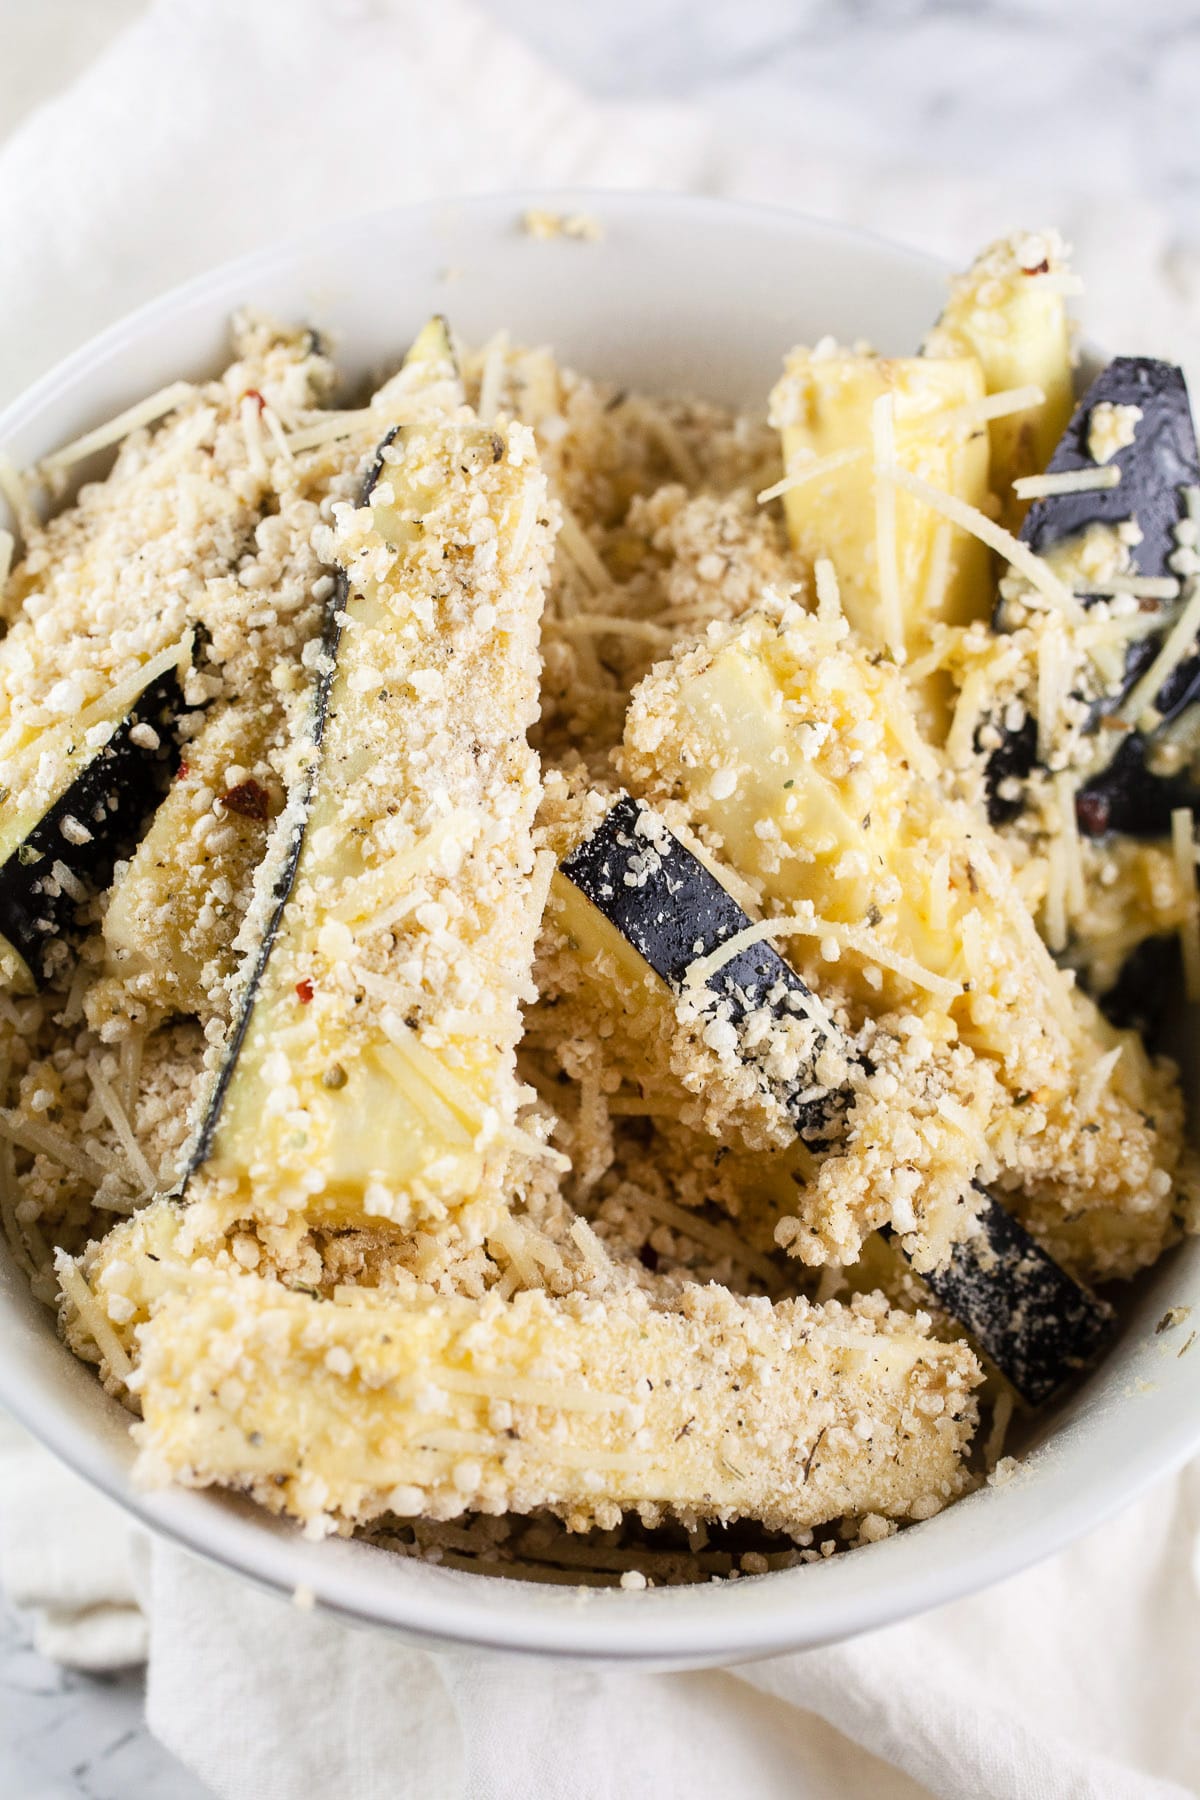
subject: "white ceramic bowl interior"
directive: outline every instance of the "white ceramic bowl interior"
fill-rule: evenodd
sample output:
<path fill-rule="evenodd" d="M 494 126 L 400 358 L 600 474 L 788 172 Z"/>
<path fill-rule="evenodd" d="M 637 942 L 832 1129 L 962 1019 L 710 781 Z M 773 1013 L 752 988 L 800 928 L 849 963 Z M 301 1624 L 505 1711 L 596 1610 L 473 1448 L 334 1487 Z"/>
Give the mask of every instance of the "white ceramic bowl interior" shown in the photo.
<path fill-rule="evenodd" d="M 432 309 L 446 312 L 465 339 L 479 341 L 503 325 L 515 340 L 547 344 L 584 371 L 630 385 L 761 408 L 788 346 L 831 332 L 897 353 L 913 350 L 941 304 L 945 272 L 916 253 L 792 214 L 680 197 L 578 193 L 490 198 L 404 209 L 337 226 L 209 274 L 143 309 L 62 363 L 0 417 L 0 449 L 19 464 L 42 455 L 169 380 L 215 372 L 225 359 L 228 314 L 247 302 L 333 331 L 343 367 L 354 375 L 393 361 Z M 133 1486 L 129 1417 L 63 1347 L 16 1269 L 0 1258 L 0 1401 L 70 1465 L 159 1532 L 272 1588 L 310 1587 L 322 1606 L 422 1641 L 674 1667 L 714 1664 L 833 1641 L 948 1600 L 1018 1570 L 1105 1518 L 1200 1445 L 1200 1351 L 1180 1356 L 1188 1326 L 1155 1336 L 1154 1325 L 1171 1306 L 1200 1308 L 1200 1240 L 1174 1250 L 1130 1299 L 1114 1349 L 1078 1392 L 1045 1419 L 1019 1474 L 890 1539 L 825 1563 L 726 1584 L 630 1593 L 526 1584 L 447 1570 L 341 1540 L 313 1542 L 234 1497 L 182 1490 L 148 1495 Z M 528 205 L 590 212 L 604 232 L 600 242 L 534 241 L 518 224 Z"/>

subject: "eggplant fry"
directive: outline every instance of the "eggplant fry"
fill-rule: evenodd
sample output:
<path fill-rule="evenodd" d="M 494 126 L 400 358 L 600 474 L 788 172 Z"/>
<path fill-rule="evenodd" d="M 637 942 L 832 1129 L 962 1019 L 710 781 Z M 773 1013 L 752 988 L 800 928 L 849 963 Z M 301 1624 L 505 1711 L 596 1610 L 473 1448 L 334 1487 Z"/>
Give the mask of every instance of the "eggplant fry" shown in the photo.
<path fill-rule="evenodd" d="M 24 798 L 0 810 L 0 863 L 0 965 L 18 987 L 44 986 L 74 935 L 78 904 L 108 887 L 118 858 L 128 854 L 178 768 L 181 754 L 177 726 L 185 705 L 181 673 L 191 662 L 191 635 L 144 667 L 135 694 L 112 696 L 92 725 L 78 725 L 69 737 L 59 731 L 57 745 L 35 740 L 31 753 L 48 761 L 53 770 L 43 811 Z"/>
<path fill-rule="evenodd" d="M 969 1233 L 954 1244 L 946 1262 L 921 1271 L 925 1282 L 1030 1405 L 1040 1404 L 1095 1357 L 1111 1325 L 1111 1310 L 1066 1274 L 995 1198 L 978 1188 L 970 1208 Z M 648 807 L 625 794 L 610 809 L 599 826 L 561 863 L 561 875 L 676 993 L 687 991 L 689 972 L 752 926 L 749 918 L 715 876 L 688 851 Z M 703 979 L 703 989 L 715 999 L 718 1016 L 738 1029 L 767 1010 L 774 1024 L 789 1026 L 813 999 L 809 989 L 767 941 L 759 940 L 736 952 Z M 803 1139 L 816 1147 L 843 1131 L 854 1088 L 822 1089 L 813 1068 L 829 1041 L 826 1030 L 812 1027 L 813 1054 L 801 1078 L 790 1081 L 781 1098 Z M 559 886 L 568 931 L 575 923 L 574 904 Z M 856 1061 L 852 1045 L 838 1045 L 843 1068 Z M 613 1003 L 602 994 L 603 974 L 597 974 L 599 1004 Z M 738 1054 L 751 1061 L 743 1041 Z M 770 1041 L 760 1028 L 757 1043 Z"/>
<path fill-rule="evenodd" d="M 1141 356 L 1113 359 L 1085 392 L 1046 469 L 1050 478 L 1113 471 L 1112 486 L 1050 493 L 1033 501 L 1020 531 L 1021 540 L 1041 556 L 1071 560 L 1073 548 L 1108 534 L 1122 536 L 1130 575 L 1171 586 L 1183 547 L 1179 529 L 1188 519 L 1187 493 L 1200 487 L 1200 460 L 1184 376 L 1177 366 Z M 1093 702 L 1085 727 L 1103 762 L 1079 787 L 1075 805 L 1081 834 L 1099 839 L 1113 832 L 1141 839 L 1169 835 L 1171 811 L 1194 803 L 1200 793 L 1192 771 L 1171 769 L 1156 752 L 1155 734 L 1179 719 L 1200 700 L 1200 657 L 1192 642 L 1142 699 L 1123 730 L 1113 731 L 1142 680 L 1155 665 L 1179 610 L 1168 601 L 1143 598 L 1139 603 L 1152 625 L 1156 612 L 1164 619 L 1160 629 L 1143 632 L 1128 644 L 1120 679 Z M 1020 790 L 1038 764 L 1039 727 L 1035 708 L 1018 728 L 1005 729 L 987 764 L 988 805 L 992 823 L 1009 823 L 1027 804 Z M 1080 604 L 1087 610 L 1096 604 L 1083 569 L 1078 580 Z M 1002 600 L 996 621 L 1003 630 L 1009 611 Z M 1104 761 L 1101 750 L 1106 738 L 1111 754 Z"/>
<path fill-rule="evenodd" d="M 542 1149 L 518 1129 L 514 1051 L 540 905 L 530 827 L 540 790 L 526 732 L 536 714 L 537 638 L 549 543 L 545 485 L 528 432 L 490 427 L 461 406 L 404 427 L 381 445 L 360 508 L 341 511 L 329 547 L 340 568 L 295 795 L 280 818 L 259 879 L 260 930 L 240 977 L 241 1005 L 196 1137 L 185 1190 L 214 1233 L 240 1217 L 299 1234 L 315 1219 L 343 1225 L 376 1218 L 406 1224 L 412 1212 L 438 1218 L 465 1202 L 498 1205 L 517 1158 Z M 409 353 L 414 387 L 445 380 L 450 345 L 437 320 Z"/>
<path fill-rule="evenodd" d="M 1075 407 L 1066 248 L 1050 230 L 991 243 L 957 281 L 920 351 L 890 357 L 845 331 L 788 352 L 766 409 L 621 390 L 497 332 L 473 348 L 433 317 L 400 362 L 345 390 L 317 331 L 241 313 L 223 374 L 166 386 L 0 486 L 15 529 L 0 529 L 0 1234 L 76 1354 L 133 1416 L 142 1479 L 235 1491 L 317 1535 L 355 1533 L 457 1566 L 640 1585 L 810 1563 L 933 1516 L 996 1468 L 1013 1406 L 1037 1410 L 1105 1353 L 1116 1293 L 1200 1221 L 1200 1160 L 1187 1144 L 1180 1072 L 1157 1051 L 1156 1011 L 1173 984 L 1200 1001 L 1200 459 L 1180 370 L 1146 357 L 1117 357 Z"/>
<path fill-rule="evenodd" d="M 615 1526 L 626 1509 L 691 1520 L 752 1516 L 793 1533 L 842 1514 L 927 1518 L 967 1485 L 961 1457 L 975 1425 L 980 1366 L 965 1344 L 938 1342 L 924 1322 L 891 1310 L 879 1294 L 819 1307 L 801 1299 L 774 1306 L 694 1284 L 658 1301 L 631 1283 L 557 1298 L 537 1291 L 473 1301 L 409 1286 L 347 1292 L 326 1303 L 239 1268 L 228 1254 L 202 1268 L 175 1253 L 176 1209 L 160 1208 L 118 1231 L 113 1253 L 90 1270 L 99 1292 L 110 1291 L 111 1272 L 136 1267 L 143 1289 L 120 1281 L 129 1309 L 109 1356 L 118 1361 L 136 1345 L 143 1424 L 136 1428 L 145 1478 L 243 1485 L 269 1507 L 318 1524 L 332 1513 L 364 1520 L 390 1512 L 452 1518 L 468 1510 L 554 1510 L 575 1529 Z"/>

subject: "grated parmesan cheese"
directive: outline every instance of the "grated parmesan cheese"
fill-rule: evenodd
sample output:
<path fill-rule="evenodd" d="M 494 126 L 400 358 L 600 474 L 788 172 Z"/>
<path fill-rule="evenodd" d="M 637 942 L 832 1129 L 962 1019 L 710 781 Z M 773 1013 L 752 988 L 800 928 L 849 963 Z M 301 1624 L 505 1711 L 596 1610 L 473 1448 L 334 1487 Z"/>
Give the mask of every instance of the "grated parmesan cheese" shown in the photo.
<path fill-rule="evenodd" d="M 819 558 L 814 566 L 814 576 L 818 606 L 818 616 L 825 622 L 835 624 L 843 617 L 839 584 L 834 564 L 828 558 Z"/>
<path fill-rule="evenodd" d="M 502 329 L 496 333 L 485 348 L 482 379 L 476 410 L 481 421 L 488 423 L 494 422 L 498 414 L 509 349 L 508 332 Z"/>
<path fill-rule="evenodd" d="M 1011 564 L 1050 605 L 1074 622 L 1081 618 L 1083 612 L 1070 589 L 1056 576 L 1043 559 L 1032 552 L 1013 535 L 970 504 L 937 488 L 901 467 L 895 465 L 884 471 L 889 480 L 981 541 Z"/>
<path fill-rule="evenodd" d="M 1191 651 L 1200 628 L 1200 581 L 1193 577 L 1186 584 L 1183 609 L 1151 665 L 1126 697 L 1117 716 L 1130 725 L 1148 724 L 1151 728 L 1159 722 L 1152 706 L 1168 677 Z M 1190 519 L 1200 518 L 1200 489 L 1187 489 L 1186 500 Z"/>
<path fill-rule="evenodd" d="M 124 1384 L 133 1373 L 133 1365 L 111 1324 L 75 1262 L 61 1254 L 56 1258 L 55 1266 L 62 1292 L 71 1303 L 112 1375 Z"/>
<path fill-rule="evenodd" d="M 1105 466 L 1092 469 L 1083 469 L 1020 477 L 1012 482 L 1013 493 L 1023 501 L 1031 501 L 1058 495 L 1110 490 L 1120 483 L 1120 470 L 1115 466 Z"/>
<path fill-rule="evenodd" d="M 304 451 L 322 447 L 351 436 L 377 422 L 378 416 L 373 408 L 365 408 L 324 414 L 311 424 L 302 426 L 287 434 L 285 439 L 288 452 L 292 458 Z M 410 415 L 392 414 L 392 423 L 403 424 L 410 422 Z"/>
<path fill-rule="evenodd" d="M 63 1133 L 51 1126 L 10 1109 L 0 1109 L 0 1134 L 30 1152 L 44 1154 L 65 1169 L 97 1187 L 102 1181 L 103 1171 L 98 1162 Z"/>
<path fill-rule="evenodd" d="M 1096 464 L 1105 464 L 1122 449 L 1132 445 L 1135 440 L 1137 426 L 1143 416 L 1142 409 L 1135 405 L 1126 405 L 1103 401 L 1093 407 L 1089 416 L 1087 444 L 1088 453 Z"/>
<path fill-rule="evenodd" d="M 709 977 L 746 948 L 777 936 L 798 935 L 834 939 L 841 949 L 852 950 L 948 1003 L 962 994 L 961 985 L 931 972 L 914 959 L 884 947 L 868 929 L 802 914 L 781 916 L 761 920 L 735 933 L 715 950 L 691 964 L 685 978 L 685 988 L 701 987 L 707 984 Z M 821 1016 L 814 1021 L 833 1032 L 833 1028 L 822 1008 Z"/>
<path fill-rule="evenodd" d="M 888 475 L 896 468 L 894 396 L 889 392 L 878 396 L 872 404 L 871 432 L 874 462 L 875 546 L 884 638 L 896 663 L 901 665 L 905 659 L 904 631 L 897 548 L 895 489 Z"/>
<path fill-rule="evenodd" d="M 148 1197 L 155 1192 L 157 1185 L 156 1178 L 137 1139 L 128 1116 L 115 1091 L 104 1075 L 97 1056 L 92 1054 L 87 1061 L 87 1074 L 94 1090 L 112 1126 L 129 1162 L 132 1172 L 141 1185 L 143 1196 Z"/>
<path fill-rule="evenodd" d="M 1137 598 L 1170 601 L 1177 599 L 1181 591 L 1181 581 L 1172 577 L 1148 577 L 1136 575 L 1115 575 L 1103 580 L 1088 580 L 1081 578 L 1071 583 L 1076 593 L 1098 598 L 1128 595 Z M 1161 620 L 1151 624 L 1147 629 L 1155 629 Z"/>
<path fill-rule="evenodd" d="M 780 1270 L 769 1258 L 754 1250 L 727 1228 L 714 1224 L 658 1194 L 642 1192 L 639 1196 L 639 1205 L 648 1215 L 717 1255 L 727 1257 L 735 1264 L 757 1275 L 769 1286 L 779 1286 Z"/>
<path fill-rule="evenodd" d="M 177 381 L 148 396 L 120 413 L 106 423 L 86 433 L 44 458 L 40 466 L 46 474 L 60 474 L 79 461 L 119 443 L 134 431 L 156 422 L 171 412 L 177 410 L 195 395 L 196 390 L 189 381 Z"/>
<path fill-rule="evenodd" d="M 7 502 L 18 533 L 27 547 L 41 530 L 41 523 L 34 506 L 28 481 L 15 467 L 7 456 L 0 454 L 0 497 Z"/>
<path fill-rule="evenodd" d="M 758 504 L 765 504 L 793 490 L 862 460 L 866 455 L 866 449 L 861 447 L 844 449 L 819 458 L 810 451 L 806 452 L 808 459 L 788 472 L 781 480 L 759 492 L 756 497 Z"/>
<path fill-rule="evenodd" d="M 1059 832 L 1063 849 L 1065 877 L 1065 904 L 1068 917 L 1077 917 L 1083 912 L 1085 901 L 1085 882 L 1081 844 L 1076 811 L 1077 783 L 1070 773 L 1064 771 L 1055 776 L 1054 783 L 1060 818 Z"/>
<path fill-rule="evenodd" d="M 939 422 L 939 428 L 968 434 L 980 426 L 1043 405 L 1046 397 L 1044 391 L 1039 385 L 1031 383 L 990 394 L 977 401 L 946 411 Z M 903 432 L 906 421 L 900 420 L 897 427 Z"/>
<path fill-rule="evenodd" d="M 589 613 L 575 615 L 548 622 L 550 628 L 568 635 L 600 636 L 612 634 L 641 639 L 655 646 L 670 645 L 674 637 L 671 629 L 651 620 L 634 619 L 615 614 Z"/>
<path fill-rule="evenodd" d="M 570 510 L 560 502 L 562 517 L 557 541 L 594 592 L 599 592 L 612 588 L 614 584 L 598 553 Z"/>

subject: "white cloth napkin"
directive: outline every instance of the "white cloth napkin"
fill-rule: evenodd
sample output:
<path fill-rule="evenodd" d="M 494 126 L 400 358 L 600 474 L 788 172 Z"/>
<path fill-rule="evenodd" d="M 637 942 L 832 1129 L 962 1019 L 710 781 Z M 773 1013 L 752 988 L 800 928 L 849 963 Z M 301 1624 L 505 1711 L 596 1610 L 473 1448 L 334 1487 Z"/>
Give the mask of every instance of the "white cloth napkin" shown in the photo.
<path fill-rule="evenodd" d="M 650 1677 L 424 1654 L 297 1610 L 156 1543 L 148 1577 L 149 1717 L 156 1734 L 226 1800 L 290 1800 L 299 1792 L 361 1800 L 656 1800 L 801 1799 L 1164 1800 L 1200 1787 L 1200 1602 L 1194 1569 L 1200 1514 L 1200 1472 L 1193 1470 L 1058 1559 L 989 1593 L 848 1645 L 726 1672 Z M 1098 339 L 1200 361 L 1200 258 L 1106 166 L 1102 210 L 1063 177 L 1036 184 L 1019 170 L 984 183 L 906 164 L 854 125 L 853 95 L 835 120 L 817 80 L 803 102 L 709 119 L 690 109 L 592 104 L 460 0 L 159 0 L 79 82 L 27 121 L 0 154 L 0 401 L 101 325 L 172 282 L 231 254 L 325 219 L 408 198 L 537 184 L 689 186 L 788 203 L 884 230 L 963 260 L 990 232 L 1054 218 L 1076 239 L 1092 288 L 1088 324 Z M 11 1601 L 34 1609 L 41 1648 L 79 1666 L 116 1666 L 139 1654 L 142 1623 L 126 1525 L 36 1449 L 8 1449 L 0 1459 L 3 1580 Z M 1027 96 L 1012 92 L 1012 138 L 1037 125 Z M 895 78 L 929 85 L 936 72 L 903 59 Z M 1094 9 L 1071 0 L 1083 26 Z"/>
<path fill-rule="evenodd" d="M 34 1646 L 40 1654 L 70 1667 L 87 1671 L 103 1671 L 136 1665 L 147 1657 L 148 1624 L 134 1587 L 132 1545 L 135 1528 L 123 1512 L 70 1472 L 0 1413 L 0 1585 L 9 1604 L 32 1613 Z"/>
<path fill-rule="evenodd" d="M 1061 1556 L 991 1591 L 849 1644 L 718 1672 L 661 1676 L 540 1669 L 488 1657 L 428 1655 L 296 1610 L 176 1553 L 155 1554 L 150 1599 L 149 1718 L 154 1731 L 223 1797 L 292 1800 L 302 1771 L 308 1792 L 364 1800 L 786 1800 L 1128 1800 L 1187 1800 L 1200 1774 L 1200 1597 L 1189 1566 L 1200 1522 L 1199 1466 Z"/>

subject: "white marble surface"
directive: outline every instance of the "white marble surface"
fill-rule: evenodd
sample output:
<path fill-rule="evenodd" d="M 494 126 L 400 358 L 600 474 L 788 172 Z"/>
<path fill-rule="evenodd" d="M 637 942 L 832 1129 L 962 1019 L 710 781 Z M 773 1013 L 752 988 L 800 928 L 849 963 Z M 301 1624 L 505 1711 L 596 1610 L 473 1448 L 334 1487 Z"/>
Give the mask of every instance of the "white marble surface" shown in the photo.
<path fill-rule="evenodd" d="M 1195 100 L 1200 91 L 1200 9 L 1186 0 L 1060 0 L 1052 7 L 1033 0 L 643 0 L 611 0 L 590 8 L 552 0 L 482 0 L 486 8 L 590 92 L 608 97 L 689 99 L 717 109 L 752 145 L 761 115 L 786 116 L 790 134 L 808 156 L 875 155 L 882 173 L 944 183 L 948 175 L 991 196 L 1075 195 L 1087 215 L 1150 197 L 1168 222 L 1165 274 L 1178 300 L 1200 310 L 1200 144 Z M 147 1733 L 141 1721 L 142 1682 L 136 1673 L 100 1679 L 65 1673 L 35 1654 L 23 1622 L 0 1616 L 0 1800 L 192 1800 L 204 1791 Z M 0 139 L 38 103 L 66 85 L 143 6 L 146 0 L 0 0 Z M 779 198 L 778 170 L 769 188 Z"/>

